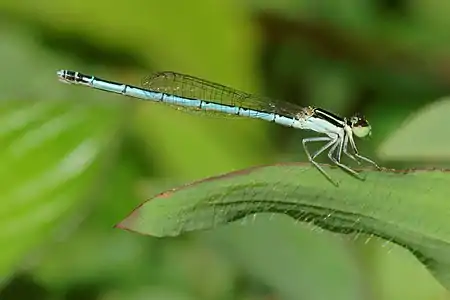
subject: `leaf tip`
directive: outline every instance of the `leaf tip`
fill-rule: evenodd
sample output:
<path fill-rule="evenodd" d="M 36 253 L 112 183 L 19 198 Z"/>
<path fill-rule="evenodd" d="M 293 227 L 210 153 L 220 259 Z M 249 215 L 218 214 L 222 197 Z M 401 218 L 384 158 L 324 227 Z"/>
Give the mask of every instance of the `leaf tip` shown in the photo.
<path fill-rule="evenodd" d="M 114 226 L 114 228 L 125 230 L 132 231 L 136 224 L 136 220 L 139 218 L 139 214 L 138 210 L 135 210 L 124 219 Z"/>

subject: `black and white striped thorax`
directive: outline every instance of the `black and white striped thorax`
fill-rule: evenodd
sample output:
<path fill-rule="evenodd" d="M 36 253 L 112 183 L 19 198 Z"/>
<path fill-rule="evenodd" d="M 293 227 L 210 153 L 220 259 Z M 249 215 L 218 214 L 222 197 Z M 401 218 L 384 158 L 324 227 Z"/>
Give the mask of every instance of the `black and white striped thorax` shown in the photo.
<path fill-rule="evenodd" d="M 371 134 L 371 127 L 367 120 L 362 115 L 356 114 L 350 118 L 344 118 L 326 110 L 319 108 L 314 107 L 310 107 L 306 110 L 309 117 L 316 118 L 317 120 L 321 120 L 326 122 L 330 126 L 327 126 L 329 129 L 335 127 L 336 131 L 340 128 L 341 129 L 347 129 L 348 133 L 353 133 L 359 137 L 364 137 Z"/>
<path fill-rule="evenodd" d="M 328 122 L 334 126 L 344 128 L 346 124 L 347 125 L 348 125 L 346 119 L 336 115 L 328 111 L 324 110 L 320 108 L 313 108 L 312 111 L 313 112 L 312 117 L 318 118 Z"/>

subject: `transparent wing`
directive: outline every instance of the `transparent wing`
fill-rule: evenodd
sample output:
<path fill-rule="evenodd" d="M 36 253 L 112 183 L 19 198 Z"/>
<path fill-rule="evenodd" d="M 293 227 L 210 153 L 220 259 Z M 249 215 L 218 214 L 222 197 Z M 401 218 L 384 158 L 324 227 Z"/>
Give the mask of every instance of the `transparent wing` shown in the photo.
<path fill-rule="evenodd" d="M 285 116 L 293 117 L 303 109 L 300 106 L 255 95 L 237 90 L 229 87 L 188 75 L 172 72 L 158 72 L 145 77 L 142 81 L 142 85 L 145 89 L 162 92 L 186 98 L 197 99 L 224 105 L 233 106 L 271 113 L 276 113 Z M 203 112 L 211 115 L 210 111 L 206 112 L 199 109 L 188 107 L 177 107 L 190 112 Z M 219 111 L 214 114 L 223 115 Z"/>

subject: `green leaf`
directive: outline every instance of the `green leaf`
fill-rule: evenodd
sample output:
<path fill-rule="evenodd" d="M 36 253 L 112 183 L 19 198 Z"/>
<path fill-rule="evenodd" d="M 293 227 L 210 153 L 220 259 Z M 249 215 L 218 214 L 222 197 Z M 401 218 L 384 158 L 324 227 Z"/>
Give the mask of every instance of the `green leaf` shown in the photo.
<path fill-rule="evenodd" d="M 407 248 L 413 252 L 445 286 L 450 287 L 449 267 L 450 231 L 448 224 L 450 213 L 450 203 L 447 196 L 450 173 L 439 171 L 386 172 L 366 171 L 367 178 L 365 182 L 358 181 L 336 168 L 326 168 L 330 175 L 340 181 L 340 187 L 335 187 L 327 182 L 318 171 L 307 164 L 287 164 L 253 168 L 207 179 L 176 189 L 161 194 L 144 204 L 118 225 L 118 227 L 149 235 L 160 236 L 174 236 L 188 231 L 210 229 L 230 222 L 251 214 L 266 212 L 286 214 L 299 221 L 311 223 L 334 232 L 343 233 L 362 232 L 379 236 Z"/>
<path fill-rule="evenodd" d="M 343 300 L 362 299 L 367 293 L 364 288 L 367 281 L 365 274 L 361 272 L 354 251 L 349 251 L 349 244 L 340 236 L 300 222 L 295 222 L 286 215 L 276 214 L 257 214 L 211 231 L 202 232 L 198 236 L 211 238 L 216 249 L 232 258 L 234 263 L 239 266 L 239 269 L 257 279 L 275 293 L 277 299 L 299 299 L 320 300 L 324 299 Z M 323 288 L 317 288 L 318 284 Z"/>
<path fill-rule="evenodd" d="M 100 171 L 105 169 L 105 164 L 114 152 L 111 144 L 117 124 L 117 115 L 120 111 L 113 105 L 100 105 L 95 102 L 84 104 L 68 101 L 5 101 L 0 104 L 0 142 L 2 146 L 0 150 L 0 188 L 2 195 L 0 210 L 0 247 L 2 251 L 0 258 L 0 279 L 10 275 L 14 267 L 34 248 L 53 235 L 67 232 L 67 227 L 61 232 L 61 222 L 69 223 L 79 221 L 87 211 L 81 206 L 86 204 L 87 197 L 94 187 L 98 187 Z"/>
<path fill-rule="evenodd" d="M 450 161 L 450 140 L 448 137 L 448 131 L 450 127 L 450 119 L 448 118 L 450 111 L 450 97 L 446 97 L 424 108 L 418 113 L 414 114 L 395 132 L 382 144 L 379 150 L 380 156 L 387 159 L 398 160 L 421 160 L 425 161 L 442 160 Z"/>

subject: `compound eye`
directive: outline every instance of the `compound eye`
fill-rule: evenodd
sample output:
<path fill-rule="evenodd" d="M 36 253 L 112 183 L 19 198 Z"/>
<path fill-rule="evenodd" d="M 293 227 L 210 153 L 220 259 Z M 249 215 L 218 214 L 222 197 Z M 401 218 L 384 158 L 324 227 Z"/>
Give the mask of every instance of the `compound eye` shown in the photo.
<path fill-rule="evenodd" d="M 371 127 L 367 120 L 364 117 L 360 116 L 355 116 L 351 118 L 352 130 L 353 134 L 359 138 L 363 138 L 371 135 Z"/>
<path fill-rule="evenodd" d="M 352 127 L 352 131 L 354 135 L 360 138 L 365 138 L 363 137 L 370 136 L 371 134 L 371 128 L 372 127 L 368 126 L 360 127 L 362 126 Z"/>

